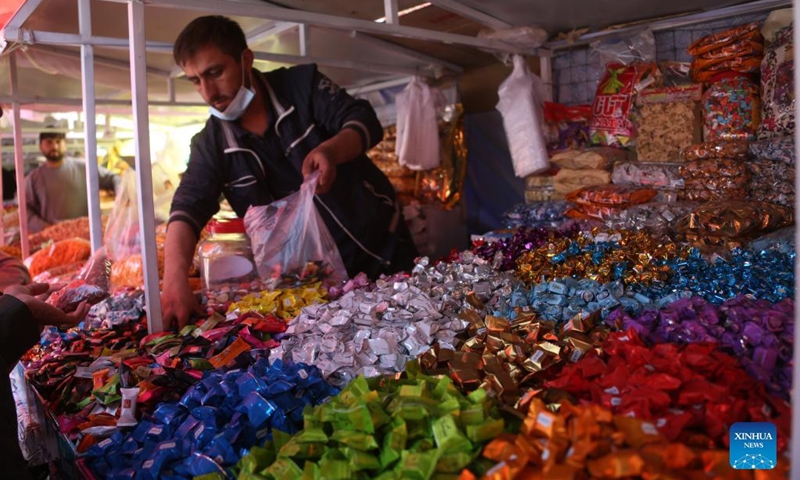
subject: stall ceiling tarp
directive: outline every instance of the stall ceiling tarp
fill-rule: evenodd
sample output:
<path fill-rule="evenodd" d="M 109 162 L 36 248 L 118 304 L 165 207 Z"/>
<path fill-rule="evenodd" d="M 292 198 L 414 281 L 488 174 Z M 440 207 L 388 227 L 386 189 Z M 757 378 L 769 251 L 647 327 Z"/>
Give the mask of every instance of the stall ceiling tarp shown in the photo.
<path fill-rule="evenodd" d="M 397 10 L 418 9 L 400 18 L 400 25 L 473 37 L 487 27 L 486 16 L 495 19 L 491 24 L 506 24 L 512 26 L 534 25 L 544 27 L 551 36 L 580 27 L 600 28 L 639 20 L 713 9 L 747 2 L 727 0 L 675 0 L 668 2 L 649 0 L 538 0 L 534 1 L 512 0 L 436 0 L 424 3 L 418 0 L 397 0 Z M 479 68 L 498 61 L 493 54 L 471 46 L 406 38 L 374 32 L 369 34 L 315 25 L 309 28 L 308 59 L 320 61 L 321 69 L 340 85 L 353 87 L 421 73 L 428 75 L 455 75 L 466 69 Z M 34 37 L 18 54 L 19 98 L 42 97 L 63 97 L 77 99 L 81 97 L 79 46 L 39 44 Z M 274 34 L 256 35 L 261 31 L 286 24 L 268 19 L 232 16 L 254 40 L 250 46 L 265 57 L 256 67 L 267 70 L 292 63 L 288 61 L 276 61 L 273 54 L 300 56 L 301 46 L 297 28 L 274 29 Z M 130 98 L 129 52 L 127 48 L 95 46 L 96 94 L 101 99 L 125 100 Z M 262 3 L 266 5 L 344 18 L 373 21 L 384 16 L 384 2 L 379 0 L 283 0 Z M 78 0 L 43 0 L 22 25 L 26 31 L 78 34 Z M 182 28 L 193 19 L 206 13 L 198 6 L 197 10 L 154 6 L 145 1 L 145 28 L 147 41 L 171 45 Z M 127 5 L 123 2 L 91 0 L 92 36 L 126 39 L 128 34 Z M 177 71 L 168 48 L 148 50 L 148 93 L 152 100 L 165 102 L 168 98 L 167 78 Z M 175 100 L 182 102 L 200 102 L 189 82 L 177 78 L 175 82 Z M 0 60 L 0 91 L 10 92 L 8 59 L 6 54 Z M 5 7 L 0 7 L 0 22 L 9 2 L 4 2 Z M 25 3 L 20 0 L 11 0 L 10 4 Z M 224 6 L 226 2 L 221 0 L 216 4 Z"/>

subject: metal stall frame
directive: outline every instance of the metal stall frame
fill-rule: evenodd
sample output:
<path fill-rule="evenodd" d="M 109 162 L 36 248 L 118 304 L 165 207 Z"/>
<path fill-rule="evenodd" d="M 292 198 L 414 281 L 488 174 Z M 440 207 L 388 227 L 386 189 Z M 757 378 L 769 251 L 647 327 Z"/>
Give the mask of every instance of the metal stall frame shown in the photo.
<path fill-rule="evenodd" d="M 267 35 L 296 28 L 300 37 L 301 55 L 286 55 L 258 52 L 256 59 L 289 63 L 314 62 L 327 66 L 393 74 L 398 76 L 400 84 L 406 83 L 414 76 L 439 77 L 445 70 L 460 75 L 462 67 L 367 35 L 379 34 L 469 46 L 497 52 L 537 55 L 537 51 L 522 50 L 504 42 L 399 25 L 396 0 L 384 0 L 387 23 L 289 9 L 254 0 L 99 0 L 108 2 L 128 4 L 128 39 L 94 36 L 91 32 L 90 0 L 78 0 L 80 27 L 79 34 L 24 29 L 23 25 L 44 0 L 26 0 L 1 32 L 0 51 L 8 47 L 8 43 L 80 46 L 81 54 L 84 118 L 95 118 L 96 106 L 107 102 L 95 99 L 93 62 L 103 60 L 94 57 L 93 46 L 130 49 L 132 103 L 135 121 L 137 186 L 139 205 L 148 329 L 151 333 L 163 331 L 164 327 L 160 307 L 160 293 L 157 270 L 147 105 L 158 102 L 148 102 L 146 79 L 146 51 L 171 52 L 172 45 L 164 42 L 149 42 L 144 37 L 144 8 L 151 6 L 200 11 L 209 14 L 237 15 L 268 20 L 270 24 L 248 34 L 248 41 L 252 42 Z M 416 68 L 307 56 L 308 25 L 344 31 L 355 37 L 365 38 L 382 48 L 400 53 L 426 65 Z M 90 199 L 90 227 L 93 250 L 102 246 L 98 194 L 99 190 L 95 166 L 87 170 L 87 194 Z M 508 25 L 488 15 L 453 1 L 434 2 L 439 6 L 486 25 L 496 27 Z M 15 138 L 18 185 L 23 185 L 21 135 L 19 128 L 19 112 L 22 99 L 17 91 L 12 91 L 11 100 L 14 107 Z M 24 193 L 24 187 L 20 196 L 20 223 L 24 257 L 29 254 Z M 183 73 L 178 67 L 167 74 L 170 102 L 160 104 L 196 106 L 174 102 L 174 79 Z M 95 150 L 94 125 L 87 120 L 85 127 L 85 147 L 88 153 Z M 76 100 L 43 98 L 23 99 L 31 103 L 74 104 Z M 360 94 L 390 84 L 384 80 L 373 85 L 357 86 Z M 11 76 L 16 79 L 16 63 L 12 52 Z M 112 101 L 108 103 L 129 103 L 124 101 Z"/>

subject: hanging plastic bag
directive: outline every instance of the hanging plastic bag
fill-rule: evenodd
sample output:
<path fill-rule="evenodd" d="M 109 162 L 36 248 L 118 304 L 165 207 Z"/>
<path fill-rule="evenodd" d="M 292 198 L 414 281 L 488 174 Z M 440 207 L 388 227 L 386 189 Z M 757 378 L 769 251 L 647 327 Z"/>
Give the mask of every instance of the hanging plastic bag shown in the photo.
<path fill-rule="evenodd" d="M 135 171 L 129 170 L 122 174 L 119 190 L 116 196 L 115 203 L 104 234 L 104 244 L 107 250 L 108 256 L 112 261 L 119 260 L 140 252 L 141 244 L 139 237 L 138 208 Z"/>
<path fill-rule="evenodd" d="M 92 256 L 79 273 L 76 278 L 62 289 L 54 293 L 48 298 L 47 302 L 68 313 L 75 310 L 81 302 L 85 301 L 92 305 L 100 302 L 109 296 L 111 266 L 104 248 L 99 248 Z"/>
<path fill-rule="evenodd" d="M 396 96 L 397 120 L 397 135 L 395 151 L 398 156 L 399 163 L 413 170 L 426 170 L 437 168 L 440 164 L 440 146 L 437 113 L 438 108 L 444 104 L 443 96 L 439 90 L 430 88 L 421 78 L 414 77 L 404 90 Z"/>
<path fill-rule="evenodd" d="M 519 55 L 513 55 L 513 70 L 511 74 L 500 86 L 498 91 L 499 101 L 496 108 L 501 112 L 516 177 L 520 178 L 545 171 L 549 168 L 548 155 L 544 135 L 542 105 L 537 90 L 537 83 L 542 81 L 530 72 L 523 57 Z"/>
<path fill-rule="evenodd" d="M 314 172 L 301 186 L 299 191 L 265 206 L 250 206 L 244 218 L 247 234 L 250 239 L 259 275 L 276 288 L 300 285 L 321 280 L 329 280 L 335 282 L 346 280 L 347 274 L 337 246 L 314 204 L 314 193 L 320 173 Z"/>

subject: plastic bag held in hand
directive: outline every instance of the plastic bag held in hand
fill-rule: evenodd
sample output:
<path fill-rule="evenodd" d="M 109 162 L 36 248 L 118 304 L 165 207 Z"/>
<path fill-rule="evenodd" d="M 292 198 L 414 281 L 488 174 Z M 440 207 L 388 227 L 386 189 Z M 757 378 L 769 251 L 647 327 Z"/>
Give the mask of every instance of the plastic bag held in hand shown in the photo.
<path fill-rule="evenodd" d="M 120 186 L 116 196 L 114 206 L 104 233 L 104 245 L 107 251 L 108 258 L 114 261 L 123 259 L 141 251 L 139 236 L 138 209 L 135 171 L 129 170 L 122 174 Z"/>
<path fill-rule="evenodd" d="M 414 77 L 404 90 L 396 96 L 397 120 L 397 132 L 396 151 L 400 164 L 412 170 L 426 170 L 437 168 L 440 164 L 440 143 L 437 116 L 437 109 L 444 104 L 443 96 L 439 90 L 430 88 L 425 82 L 418 77 Z"/>
<path fill-rule="evenodd" d="M 258 272 L 263 280 L 275 282 L 275 287 L 302 284 L 320 280 L 342 281 L 347 279 L 347 273 L 335 242 L 314 204 L 314 193 L 319 177 L 319 172 L 315 172 L 302 183 L 299 191 L 265 206 L 250 206 L 244 218 L 246 231 L 250 239 Z"/>
<path fill-rule="evenodd" d="M 536 81 L 542 82 L 529 71 L 523 57 L 519 55 L 514 55 L 513 60 L 514 67 L 512 73 L 500 86 L 498 91 L 499 101 L 496 108 L 501 112 L 516 177 L 523 177 L 544 171 L 549 168 L 548 157 L 544 135 L 542 109 L 540 100 L 537 96 L 536 89 Z"/>

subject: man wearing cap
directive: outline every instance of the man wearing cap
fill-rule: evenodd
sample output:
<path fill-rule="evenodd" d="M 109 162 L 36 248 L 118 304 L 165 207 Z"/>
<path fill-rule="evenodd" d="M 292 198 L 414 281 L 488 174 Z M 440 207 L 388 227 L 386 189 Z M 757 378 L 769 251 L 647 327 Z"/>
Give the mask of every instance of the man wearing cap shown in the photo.
<path fill-rule="evenodd" d="M 35 233 L 57 222 L 82 217 L 88 216 L 87 184 L 85 162 L 66 156 L 66 137 L 64 133 L 42 132 L 39 138 L 39 147 L 46 160 L 45 164 L 40 166 L 28 174 L 25 181 L 28 226 L 31 233 Z M 119 181 L 119 177 L 99 166 L 99 188 L 114 191 Z"/>

